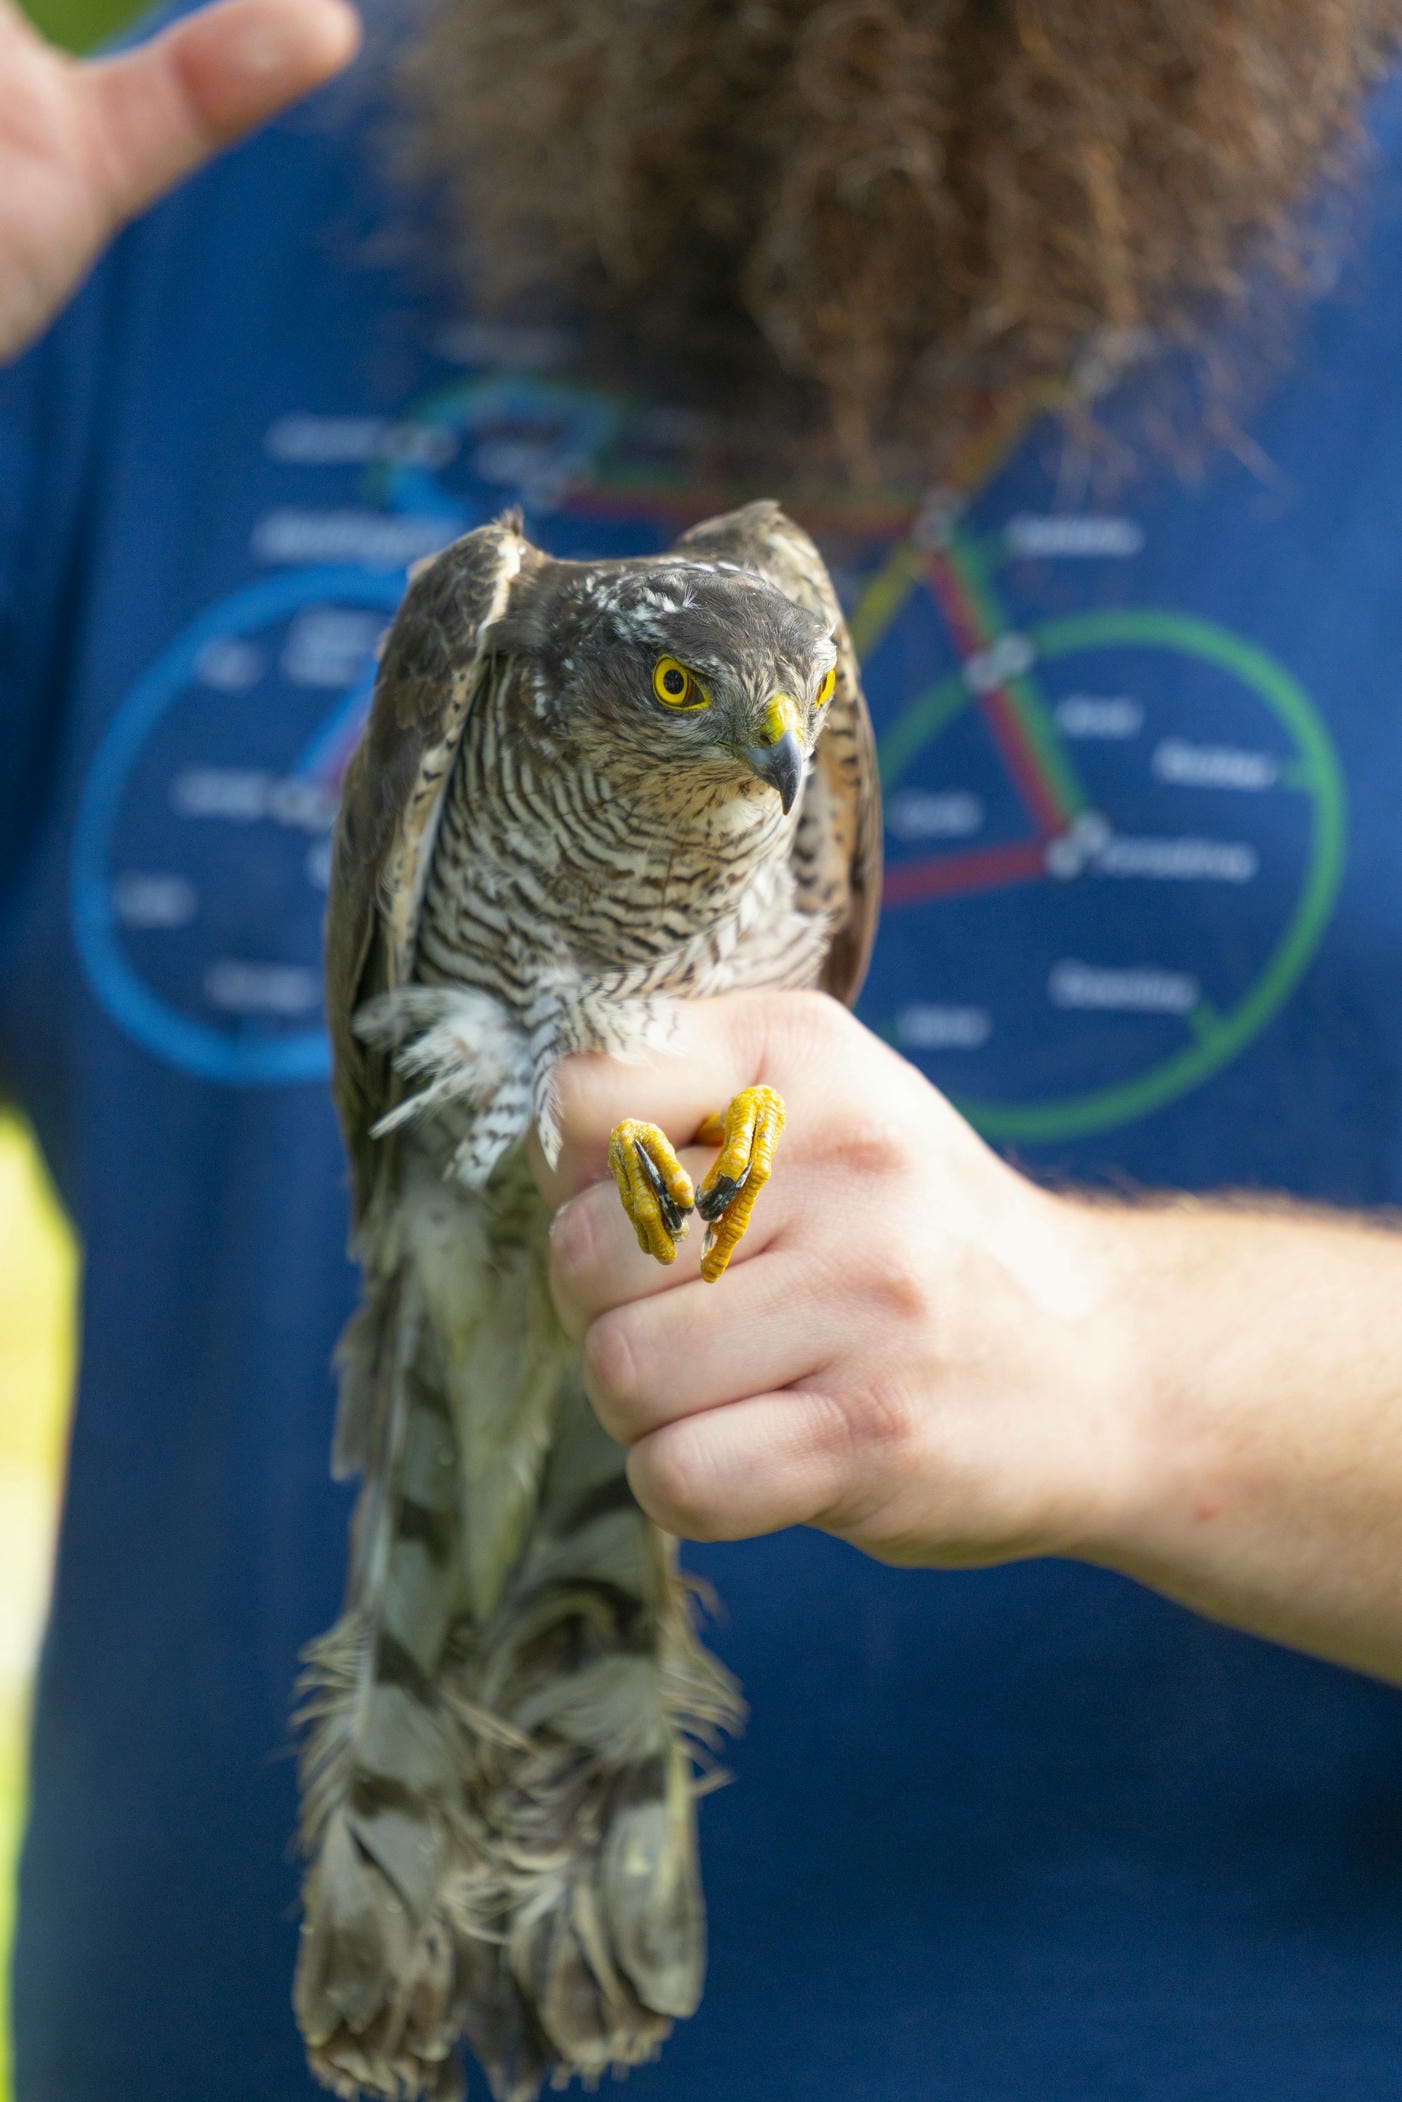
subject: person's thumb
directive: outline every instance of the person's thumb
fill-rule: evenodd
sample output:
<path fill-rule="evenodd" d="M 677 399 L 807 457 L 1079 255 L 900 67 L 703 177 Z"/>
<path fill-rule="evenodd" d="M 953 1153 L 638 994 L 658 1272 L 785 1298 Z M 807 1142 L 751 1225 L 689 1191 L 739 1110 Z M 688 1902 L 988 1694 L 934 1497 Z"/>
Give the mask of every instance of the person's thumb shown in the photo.
<path fill-rule="evenodd" d="M 224 147 L 265 122 L 341 70 L 355 54 L 361 37 L 358 18 L 346 0 L 219 0 L 217 4 L 180 21 L 138 49 L 80 68 L 78 77 L 97 204 L 111 232 Z"/>

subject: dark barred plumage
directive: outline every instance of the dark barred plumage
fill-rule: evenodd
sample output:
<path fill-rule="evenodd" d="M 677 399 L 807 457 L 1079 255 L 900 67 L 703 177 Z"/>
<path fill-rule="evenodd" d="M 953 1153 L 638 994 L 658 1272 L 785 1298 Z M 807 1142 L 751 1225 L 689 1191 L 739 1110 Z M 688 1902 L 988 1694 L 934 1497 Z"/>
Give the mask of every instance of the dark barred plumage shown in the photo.
<path fill-rule="evenodd" d="M 547 1215 L 526 1172 L 521 1141 L 532 1120 L 553 1145 L 552 1070 L 571 1051 L 665 1048 L 673 1001 L 748 985 L 822 985 L 850 997 L 865 966 L 876 897 L 878 813 L 871 739 L 847 634 L 817 551 L 774 505 L 755 505 L 694 530 L 666 557 L 594 565 L 550 562 L 507 520 L 467 536 L 418 574 L 388 640 L 365 739 L 349 769 L 335 844 L 328 929 L 328 992 L 337 1102 L 352 1163 L 365 1300 L 343 1343 L 336 1468 L 363 1472 L 345 1614 L 307 1660 L 303 1840 L 310 1859 L 295 2000 L 313 2069 L 339 2093 L 458 2095 L 457 2039 L 467 2037 L 501 2102 L 526 2102 L 546 2076 L 593 2075 L 646 2058 L 701 1993 L 705 1923 L 695 1860 L 694 1775 L 741 1713 L 737 1688 L 697 1642 L 672 1547 L 633 1503 L 619 1450 L 597 1425 L 547 1293 Z M 791 811 L 781 801 L 761 724 L 779 696 L 807 775 Z M 652 681 L 663 657 L 686 666 L 685 710 L 668 709 Z"/>

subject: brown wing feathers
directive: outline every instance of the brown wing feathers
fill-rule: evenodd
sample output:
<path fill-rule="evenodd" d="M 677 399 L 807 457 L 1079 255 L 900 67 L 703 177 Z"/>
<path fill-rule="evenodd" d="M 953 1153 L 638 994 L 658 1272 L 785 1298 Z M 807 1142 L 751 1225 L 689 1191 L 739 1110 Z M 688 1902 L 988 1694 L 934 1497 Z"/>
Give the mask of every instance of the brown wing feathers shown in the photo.
<path fill-rule="evenodd" d="M 504 610 L 512 577 L 543 559 L 521 536 L 519 514 L 514 513 L 459 540 L 438 557 L 420 566 L 387 639 L 365 734 L 347 769 L 333 841 L 326 933 L 326 1006 L 333 1053 L 333 1090 L 352 1169 L 357 1219 L 365 1208 L 381 1158 L 367 1132 L 388 1097 L 383 1054 L 367 1047 L 354 1035 L 353 1014 L 367 999 L 405 980 L 411 963 L 414 923 L 431 854 L 443 782 L 456 751 L 484 658 L 486 632 Z"/>

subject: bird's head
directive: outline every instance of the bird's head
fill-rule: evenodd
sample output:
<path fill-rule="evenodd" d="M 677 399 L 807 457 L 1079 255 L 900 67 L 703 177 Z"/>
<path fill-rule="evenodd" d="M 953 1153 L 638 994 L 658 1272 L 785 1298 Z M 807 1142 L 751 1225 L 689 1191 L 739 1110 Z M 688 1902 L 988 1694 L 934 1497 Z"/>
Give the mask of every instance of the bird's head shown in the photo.
<path fill-rule="evenodd" d="M 681 793 L 700 770 L 720 790 L 751 796 L 772 790 L 787 815 L 797 798 L 836 680 L 836 647 L 827 624 L 748 571 L 676 559 L 600 573 L 586 595 L 577 631 L 559 664 L 560 684 L 576 722 L 585 710 L 619 758 L 651 773 L 659 790 Z"/>

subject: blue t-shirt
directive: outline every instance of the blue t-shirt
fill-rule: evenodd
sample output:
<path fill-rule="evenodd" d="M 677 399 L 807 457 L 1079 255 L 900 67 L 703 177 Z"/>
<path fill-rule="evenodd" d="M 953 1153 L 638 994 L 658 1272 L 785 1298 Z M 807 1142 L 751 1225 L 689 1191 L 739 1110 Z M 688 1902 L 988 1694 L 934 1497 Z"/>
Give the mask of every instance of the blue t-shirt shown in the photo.
<path fill-rule="evenodd" d="M 531 534 L 557 554 L 645 551 L 734 496 L 691 416 L 585 385 L 561 334 L 483 325 L 454 311 L 404 242 L 348 86 L 227 158 L 126 235 L 48 341 L 0 382 L 0 1053 L 5 1081 L 32 1116 L 85 1246 L 81 1382 L 51 1624 L 41 1672 L 15 1978 L 19 2102 L 306 2102 L 312 2092 L 288 2006 L 297 1930 L 288 1706 L 300 1647 L 335 1616 L 349 1500 L 328 1482 L 332 1344 L 356 1294 L 319 1006 L 319 938 L 336 779 L 366 702 L 374 646 L 414 558 L 519 499 Z M 1055 428 L 989 427 L 940 492 L 831 493 L 796 506 L 827 549 L 858 632 L 879 733 L 888 809 L 889 893 L 863 1012 L 1034 1171 L 1134 1185 L 1279 1189 L 1365 1207 L 1402 1200 L 1402 93 L 1382 101 L 1366 248 L 1311 313 L 1243 441 L 1193 476 L 1160 462 L 1111 495 Z M 753 1720 L 701 1822 L 713 1955 L 704 2006 L 627 2091 L 668 2102 L 1371 2102 L 1402 2093 L 1402 1700 L 1395 1691 L 1214 1626 L 1111 1574 L 1052 1560 L 961 1575 L 890 1571 L 813 1532 L 687 1553 L 725 1601 L 715 1643 L 748 1688 Z M 1103 424 L 1132 440 L 1133 410 L 1108 405 Z"/>

